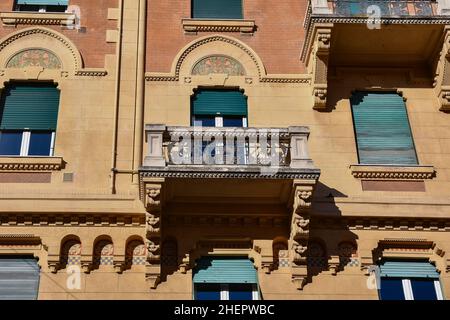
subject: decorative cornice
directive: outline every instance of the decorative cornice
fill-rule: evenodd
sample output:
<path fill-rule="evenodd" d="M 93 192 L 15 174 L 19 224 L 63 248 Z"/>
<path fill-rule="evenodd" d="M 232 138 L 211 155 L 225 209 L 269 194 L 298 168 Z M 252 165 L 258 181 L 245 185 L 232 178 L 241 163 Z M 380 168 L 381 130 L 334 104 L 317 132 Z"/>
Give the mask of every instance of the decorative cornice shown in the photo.
<path fill-rule="evenodd" d="M 434 166 L 389 166 L 367 165 L 351 165 L 350 168 L 352 175 L 356 178 L 360 179 L 383 180 L 415 180 L 434 179 L 436 172 Z"/>
<path fill-rule="evenodd" d="M 244 34 L 253 34 L 256 28 L 255 21 L 251 20 L 207 20 L 187 19 L 183 19 L 182 24 L 183 28 L 186 33 L 209 32 L 240 32 Z"/>
<path fill-rule="evenodd" d="M 103 77 L 107 75 L 108 74 L 107 70 L 103 69 L 82 69 L 75 72 L 76 77 L 77 76 L 96 77 Z"/>
<path fill-rule="evenodd" d="M 304 75 L 306 76 L 298 77 L 294 77 L 284 76 L 286 77 L 278 76 L 270 76 L 264 77 L 260 79 L 260 82 L 265 83 L 288 83 L 309 84 L 311 83 L 311 79 L 310 75 Z"/>
<path fill-rule="evenodd" d="M 58 171 L 63 168 L 64 162 L 61 157 L 4 157 L 6 158 L 0 157 L 0 171 Z"/>
<path fill-rule="evenodd" d="M 249 226 L 262 228 L 273 227 L 283 227 L 287 225 L 289 217 L 285 216 L 260 216 L 256 217 L 253 215 L 216 215 L 218 214 L 211 215 L 207 214 L 197 215 L 182 214 L 184 215 L 167 215 L 167 221 L 171 226 L 184 225 L 188 226 L 193 225 L 197 226 L 201 225 L 205 225 L 225 227 Z"/>
<path fill-rule="evenodd" d="M 235 171 L 231 171 L 225 172 L 208 170 L 202 171 L 198 168 L 196 171 L 190 170 L 182 171 L 178 168 L 164 167 L 166 168 L 154 167 L 141 167 L 140 173 L 143 178 L 153 177 L 156 178 L 180 178 L 203 179 L 294 179 L 317 180 L 320 175 L 320 171 L 312 169 L 304 172 L 299 172 L 298 170 L 290 171 L 287 169 L 281 170 L 274 174 L 266 173 L 262 170 L 257 172 Z"/>
<path fill-rule="evenodd" d="M 9 214 L 3 214 L 0 218 L 0 226 L 60 226 L 75 227 L 73 226 L 82 227 L 102 226 L 117 227 L 126 227 L 145 226 L 145 215 L 124 215 L 120 214 L 116 215 L 100 215 L 96 214 L 92 215 L 87 214 L 85 215 L 58 214 L 46 215 L 35 214 L 31 213 L 27 214 L 16 214 L 13 213 Z"/>
<path fill-rule="evenodd" d="M 305 61 L 307 54 L 306 48 L 308 48 L 312 39 L 315 24 L 367 24 L 369 17 L 341 17 L 333 15 L 312 15 L 310 4 L 309 6 L 305 20 L 304 27 L 307 31 L 303 48 L 301 55 L 301 60 Z M 370 19 L 370 22 L 374 24 L 389 25 L 393 24 L 408 25 L 415 24 L 426 25 L 439 24 L 446 25 L 450 23 L 450 17 L 438 16 L 440 17 L 428 17 L 424 18 L 412 17 L 393 18 Z"/>
<path fill-rule="evenodd" d="M 344 229 L 357 230 L 382 230 L 405 231 L 425 231 L 446 232 L 450 232 L 450 219 L 440 218 L 423 218 L 401 217 L 366 217 L 368 218 L 355 217 L 335 218 L 319 216 L 314 216 L 311 221 L 311 229 L 329 229 L 340 230 Z"/>
<path fill-rule="evenodd" d="M 23 12 L 17 11 L 15 12 L 0 12 L 0 18 L 4 25 L 8 26 L 25 25 L 57 25 L 66 26 L 75 24 L 75 15 L 71 13 L 39 13 Z"/>

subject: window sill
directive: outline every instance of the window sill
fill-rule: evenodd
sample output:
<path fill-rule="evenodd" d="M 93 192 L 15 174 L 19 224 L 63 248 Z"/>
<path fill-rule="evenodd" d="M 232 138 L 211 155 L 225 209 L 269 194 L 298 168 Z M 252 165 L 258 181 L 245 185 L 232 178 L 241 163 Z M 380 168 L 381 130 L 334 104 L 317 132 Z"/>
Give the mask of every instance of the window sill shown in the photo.
<path fill-rule="evenodd" d="M 202 32 L 239 32 L 245 34 L 252 35 L 256 29 L 255 21 L 251 20 L 228 20 L 206 19 L 183 19 L 182 24 L 184 31 L 189 34 L 193 33 Z"/>
<path fill-rule="evenodd" d="M 359 179 L 382 180 L 426 180 L 434 178 L 436 172 L 434 166 L 399 166 L 377 165 L 351 165 L 350 168 L 351 172 L 354 177 Z"/>
<path fill-rule="evenodd" d="M 58 171 L 63 168 L 64 162 L 62 157 L 5 157 L 1 156 L 0 159 L 0 172 L 16 172 L 20 171 L 25 172 L 35 171 L 39 172 L 46 171 Z"/>
<path fill-rule="evenodd" d="M 75 24 L 75 15 L 71 13 L 61 13 L 29 12 L 24 12 L 17 11 L 13 12 L 0 12 L 0 18 L 4 26 L 29 25 L 57 25 L 66 26 Z"/>

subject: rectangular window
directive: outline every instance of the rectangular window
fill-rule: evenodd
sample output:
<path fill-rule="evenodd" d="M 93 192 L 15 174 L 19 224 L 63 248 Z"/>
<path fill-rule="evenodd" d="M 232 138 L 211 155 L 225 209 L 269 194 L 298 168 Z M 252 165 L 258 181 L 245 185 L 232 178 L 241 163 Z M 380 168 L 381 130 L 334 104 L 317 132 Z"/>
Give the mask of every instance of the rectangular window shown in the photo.
<path fill-rule="evenodd" d="M 257 285 L 249 284 L 196 284 L 194 289 L 195 293 L 194 300 L 212 300 L 216 301 L 221 300 L 237 300 L 246 301 L 259 300 L 259 296 L 258 292 Z"/>
<path fill-rule="evenodd" d="M 60 95 L 58 90 L 54 84 L 41 84 L 11 83 L 4 88 L 0 101 L 0 156 L 53 156 L 54 147 Z"/>
<path fill-rule="evenodd" d="M 15 4 L 14 9 L 16 11 L 42 12 L 65 12 L 67 9 L 69 0 L 17 0 Z"/>
<path fill-rule="evenodd" d="M 192 0 L 192 17 L 195 19 L 243 19 L 243 11 L 242 0 Z"/>
<path fill-rule="evenodd" d="M 405 104 L 402 97 L 395 93 L 381 92 L 356 92 L 351 96 L 351 101 L 355 133 L 359 159 L 359 164 L 398 165 L 417 165 L 418 163 L 410 126 Z"/>
<path fill-rule="evenodd" d="M 252 261 L 249 260 L 248 257 L 214 257 L 208 256 L 199 259 L 193 273 L 194 293 L 195 300 L 259 300 L 257 274 Z"/>
<path fill-rule="evenodd" d="M 38 296 L 40 275 L 40 269 L 36 259 L 32 257 L 10 256 L 0 256 L 0 300 L 36 300 Z"/>
<path fill-rule="evenodd" d="M 442 292 L 439 280 L 439 274 L 434 266 L 430 262 L 410 261 L 385 261 L 380 266 L 380 273 L 379 294 L 381 300 L 443 300 Z"/>

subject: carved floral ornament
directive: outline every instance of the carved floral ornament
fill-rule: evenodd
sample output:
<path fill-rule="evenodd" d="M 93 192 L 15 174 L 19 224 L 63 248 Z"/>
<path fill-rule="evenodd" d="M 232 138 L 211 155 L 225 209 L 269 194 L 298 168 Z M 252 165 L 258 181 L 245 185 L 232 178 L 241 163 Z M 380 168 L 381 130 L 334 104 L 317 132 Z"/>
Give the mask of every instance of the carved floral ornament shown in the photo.
<path fill-rule="evenodd" d="M 61 61 L 59 59 L 55 54 L 47 50 L 43 49 L 28 49 L 20 52 L 14 55 L 8 62 L 6 66 L 8 68 L 17 68 L 36 67 L 40 67 L 48 69 L 61 69 L 62 67 Z"/>
<path fill-rule="evenodd" d="M 234 59 L 230 57 L 224 56 L 210 56 L 202 59 L 193 66 L 192 75 L 198 75 L 221 74 L 227 74 L 230 76 L 243 76 L 246 74 L 244 69 L 241 63 Z"/>

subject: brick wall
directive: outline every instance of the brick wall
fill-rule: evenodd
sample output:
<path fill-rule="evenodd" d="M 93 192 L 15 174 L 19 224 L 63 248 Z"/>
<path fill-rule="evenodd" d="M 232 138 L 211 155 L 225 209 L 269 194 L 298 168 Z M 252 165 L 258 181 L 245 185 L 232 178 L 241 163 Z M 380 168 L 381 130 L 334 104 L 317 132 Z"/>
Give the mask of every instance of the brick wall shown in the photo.
<path fill-rule="evenodd" d="M 225 33 L 248 44 L 262 59 L 268 73 L 280 73 L 284 74 L 301 73 L 306 70 L 300 60 L 300 54 L 305 35 L 303 24 L 307 4 L 307 0 L 286 0 L 282 1 L 272 0 L 243 0 L 244 6 L 244 19 L 255 20 L 258 29 L 253 36 L 243 35 L 236 33 Z M 191 17 L 191 0 L 151 0 L 148 5 L 147 46 L 147 72 L 169 72 L 174 58 L 179 51 L 187 44 L 198 38 L 209 34 L 202 31 L 196 35 L 185 35 L 182 26 L 181 19 Z"/>
<path fill-rule="evenodd" d="M 106 54 L 115 54 L 115 43 L 106 43 L 106 29 L 117 29 L 117 21 L 107 19 L 108 8 L 118 8 L 118 0 L 69 0 L 70 5 L 78 5 L 81 9 L 81 26 L 86 28 L 86 32 L 82 33 L 75 30 L 65 30 L 59 26 L 50 26 L 48 27 L 62 33 L 73 41 L 81 53 L 85 67 L 100 68 L 104 67 L 104 59 Z M 16 28 L 8 27 L 4 27 L 0 22 L 0 39 L 11 33 L 30 26 L 20 26 Z M 0 12 L 12 11 L 14 0 L 0 0 Z"/>

